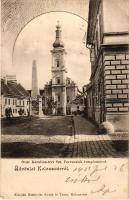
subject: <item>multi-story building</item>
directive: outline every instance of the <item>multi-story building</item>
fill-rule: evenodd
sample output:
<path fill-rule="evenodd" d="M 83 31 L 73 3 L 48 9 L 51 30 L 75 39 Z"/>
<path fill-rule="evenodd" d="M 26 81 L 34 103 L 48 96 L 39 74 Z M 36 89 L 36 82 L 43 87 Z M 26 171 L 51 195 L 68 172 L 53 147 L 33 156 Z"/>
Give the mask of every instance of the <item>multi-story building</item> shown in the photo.
<path fill-rule="evenodd" d="M 65 64 L 65 58 L 66 52 L 61 37 L 61 28 L 59 24 L 56 27 L 56 39 L 54 43 L 53 44 L 53 49 L 51 50 L 52 56 L 52 66 L 51 70 L 52 74 L 52 79 L 49 83 L 45 85 L 44 91 L 45 105 L 46 109 L 47 107 L 51 108 L 50 104 L 48 104 L 52 102 L 56 105 L 52 107 L 54 108 L 48 113 L 52 112 L 52 114 L 65 114 L 63 115 L 70 113 L 71 105 L 71 103 L 75 98 L 77 94 L 77 86 L 74 81 L 67 77 L 67 70 Z"/>
<path fill-rule="evenodd" d="M 129 4 L 128 0 L 120 1 L 122 0 L 90 0 L 89 5 L 88 30 L 87 28 L 87 46 L 90 50 L 91 72 L 90 83 L 87 87 L 87 96 L 88 112 L 88 116 L 95 120 L 98 124 L 104 121 L 108 121 L 113 124 L 116 131 L 128 130 L 129 110 L 129 51 L 128 47 L 129 43 L 129 20 L 129 14 L 128 10 Z"/>
<path fill-rule="evenodd" d="M 28 115 L 28 114 L 31 110 L 31 106 L 29 100 L 29 94 L 24 88 L 21 84 L 17 83 L 16 78 L 15 76 L 6 76 L 5 78 L 1 79 L 1 116 L 4 117 L 6 116 L 6 110 L 12 109 L 11 110 L 11 116 L 17 116 L 24 115 Z"/>

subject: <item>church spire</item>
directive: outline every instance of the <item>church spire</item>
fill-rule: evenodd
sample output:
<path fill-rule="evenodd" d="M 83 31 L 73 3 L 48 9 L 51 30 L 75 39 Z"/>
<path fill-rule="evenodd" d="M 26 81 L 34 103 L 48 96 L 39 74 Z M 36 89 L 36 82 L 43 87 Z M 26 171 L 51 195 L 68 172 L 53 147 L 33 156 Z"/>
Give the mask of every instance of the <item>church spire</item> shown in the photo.
<path fill-rule="evenodd" d="M 56 30 L 56 39 L 54 43 L 53 44 L 54 49 L 55 48 L 60 47 L 64 48 L 64 45 L 62 41 L 61 40 L 61 27 L 59 23 L 59 21 L 57 21 Z"/>

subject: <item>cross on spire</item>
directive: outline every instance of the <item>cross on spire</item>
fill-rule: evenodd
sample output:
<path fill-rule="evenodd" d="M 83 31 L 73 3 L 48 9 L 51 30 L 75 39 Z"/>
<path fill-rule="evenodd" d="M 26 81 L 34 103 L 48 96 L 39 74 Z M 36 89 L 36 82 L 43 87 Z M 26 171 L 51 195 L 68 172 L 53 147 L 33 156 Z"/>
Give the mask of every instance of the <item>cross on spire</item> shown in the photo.
<path fill-rule="evenodd" d="M 59 29 L 60 27 L 60 21 L 58 19 L 56 28 Z"/>
<path fill-rule="evenodd" d="M 60 23 L 58 19 L 57 23 L 58 27 L 60 24 L 58 23 Z"/>

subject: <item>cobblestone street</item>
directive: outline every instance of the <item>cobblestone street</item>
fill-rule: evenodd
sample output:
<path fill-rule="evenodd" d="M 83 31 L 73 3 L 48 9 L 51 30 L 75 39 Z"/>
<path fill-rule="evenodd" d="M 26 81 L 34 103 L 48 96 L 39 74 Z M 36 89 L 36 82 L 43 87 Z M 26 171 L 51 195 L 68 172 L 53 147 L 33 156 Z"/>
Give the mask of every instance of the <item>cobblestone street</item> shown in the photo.
<path fill-rule="evenodd" d="M 118 137 L 112 137 L 108 135 L 100 135 L 98 132 L 98 128 L 89 121 L 83 117 L 79 116 L 74 116 L 74 126 L 72 129 L 71 117 L 59 117 L 53 118 L 39 119 L 33 120 L 27 123 L 19 124 L 15 127 L 11 126 L 12 130 L 16 130 L 14 135 L 12 131 L 8 133 L 8 130 L 11 130 L 10 127 L 3 128 L 2 141 L 2 156 L 5 157 L 48 157 L 80 157 L 84 158 L 97 157 L 122 157 L 127 156 L 127 152 L 128 142 L 122 138 Z M 34 135 L 34 130 L 35 126 L 39 128 L 37 130 Z M 22 127 L 24 131 L 22 133 Z M 21 129 L 21 132 L 17 131 Z M 58 131 L 55 130 L 58 129 Z"/>
<path fill-rule="evenodd" d="M 122 157 L 126 155 L 127 153 L 127 145 L 128 147 L 127 141 L 121 140 L 118 136 L 114 138 L 108 135 L 99 135 L 98 132 L 98 128 L 90 122 L 84 118 L 77 116 L 78 117 L 74 117 L 75 124 L 75 128 L 76 132 L 74 136 L 72 136 L 69 140 L 69 144 L 67 150 L 66 156 L 69 157 L 84 157 L 82 158 L 89 157 Z"/>

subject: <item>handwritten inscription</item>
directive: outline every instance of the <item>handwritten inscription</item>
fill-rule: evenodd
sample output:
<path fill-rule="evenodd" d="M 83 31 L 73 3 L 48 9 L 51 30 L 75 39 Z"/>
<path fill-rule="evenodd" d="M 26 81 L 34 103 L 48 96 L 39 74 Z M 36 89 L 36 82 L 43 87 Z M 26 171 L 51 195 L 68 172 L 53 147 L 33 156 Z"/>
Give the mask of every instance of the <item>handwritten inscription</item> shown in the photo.
<path fill-rule="evenodd" d="M 113 190 L 109 188 L 111 187 L 109 187 L 104 184 L 101 186 L 96 190 L 91 191 L 91 193 L 101 193 L 103 195 L 107 195 L 105 194 L 116 192 L 116 189 Z"/>
<path fill-rule="evenodd" d="M 98 181 L 100 178 L 100 176 L 96 176 L 98 177 L 93 179 L 94 178 L 90 178 L 86 175 L 83 177 L 81 177 L 80 173 L 77 178 L 73 178 L 69 177 L 64 181 L 67 183 L 87 183 L 85 182 L 89 183 Z"/>
<path fill-rule="evenodd" d="M 107 165 L 106 164 L 102 166 L 98 165 L 93 165 L 89 166 L 89 165 L 85 167 L 75 167 L 72 171 L 71 176 L 66 177 L 65 182 L 67 184 L 88 184 L 89 186 L 91 185 L 92 190 L 91 188 L 90 194 L 94 195 L 95 194 L 99 194 L 103 196 L 109 195 L 109 194 L 117 192 L 118 188 L 119 185 L 114 185 L 103 183 L 104 177 L 106 173 L 109 174 L 109 171 L 113 173 L 120 173 L 122 174 L 127 169 L 128 165 L 127 163 L 124 163 L 118 166 L 116 165 L 109 166 Z M 93 187 L 93 182 L 94 184 L 95 187 Z"/>
<path fill-rule="evenodd" d="M 71 193 L 67 193 L 67 189 L 64 193 L 60 191 L 56 193 L 43 193 L 40 191 L 41 193 L 36 194 L 30 193 L 26 194 L 26 196 L 37 196 L 41 195 L 43 197 L 65 197 L 74 197 L 78 198 L 81 197 L 85 197 L 90 198 L 88 197 L 94 196 L 95 199 L 97 195 L 98 196 L 100 197 L 107 198 L 106 199 L 116 195 L 121 189 L 121 183 L 116 180 L 121 180 L 125 179 L 128 169 L 128 162 L 119 162 L 119 164 L 116 162 L 109 162 L 111 163 L 104 162 L 100 162 L 99 164 L 98 159 L 96 163 L 95 164 L 95 160 L 91 160 L 91 164 L 89 159 L 86 164 L 85 162 L 87 161 L 79 160 L 63 160 L 65 161 L 59 160 L 55 160 L 57 161 L 51 160 L 35 160 L 31 162 L 32 166 L 27 160 L 22 160 L 22 164 L 20 165 L 15 165 L 13 170 L 17 172 L 17 173 L 21 172 L 24 173 L 25 171 L 33 173 L 34 171 L 39 173 L 43 173 L 45 178 L 47 174 L 49 171 L 54 178 L 55 174 L 57 176 L 62 176 L 61 180 L 62 185 L 64 184 L 64 188 L 71 187 L 71 184 L 73 189 L 72 189 Z M 16 197 L 20 194 L 15 194 Z M 77 189 L 79 185 L 79 192 Z"/>

